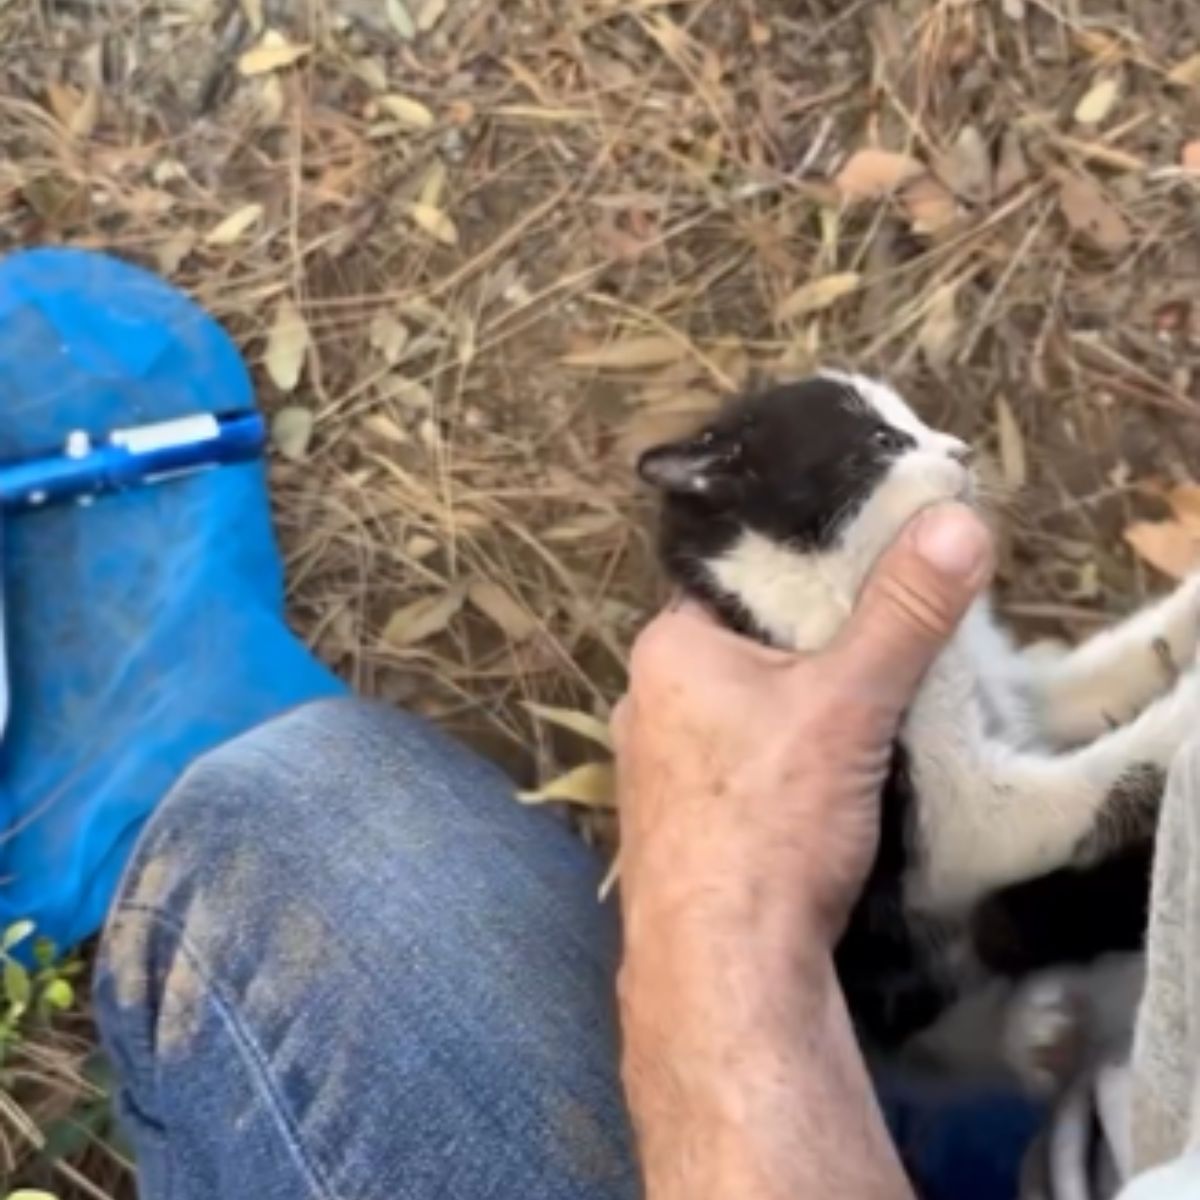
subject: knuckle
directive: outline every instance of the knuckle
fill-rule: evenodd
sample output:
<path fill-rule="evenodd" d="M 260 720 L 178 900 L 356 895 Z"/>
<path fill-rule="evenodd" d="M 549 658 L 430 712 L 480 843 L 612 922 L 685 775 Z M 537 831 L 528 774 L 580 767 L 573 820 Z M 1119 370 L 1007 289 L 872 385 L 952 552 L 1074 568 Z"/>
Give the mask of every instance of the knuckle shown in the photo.
<path fill-rule="evenodd" d="M 954 625 L 950 602 L 936 588 L 924 583 L 920 586 L 915 582 L 900 575 L 890 575 L 881 580 L 883 596 L 890 607 L 907 625 L 932 636 L 941 636 Z"/>

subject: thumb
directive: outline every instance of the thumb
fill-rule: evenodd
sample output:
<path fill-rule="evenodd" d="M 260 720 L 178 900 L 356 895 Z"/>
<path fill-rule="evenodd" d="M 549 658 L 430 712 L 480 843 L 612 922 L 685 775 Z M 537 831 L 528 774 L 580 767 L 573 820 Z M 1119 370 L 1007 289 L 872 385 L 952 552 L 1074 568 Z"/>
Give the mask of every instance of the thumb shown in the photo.
<path fill-rule="evenodd" d="M 928 666 L 953 633 L 973 600 L 982 592 L 992 574 L 993 554 L 990 534 L 980 518 L 962 505 L 943 504 L 922 512 L 910 522 L 872 571 L 851 617 L 832 649 L 841 676 L 869 687 L 875 699 L 884 702 L 898 716 L 908 704 Z"/>

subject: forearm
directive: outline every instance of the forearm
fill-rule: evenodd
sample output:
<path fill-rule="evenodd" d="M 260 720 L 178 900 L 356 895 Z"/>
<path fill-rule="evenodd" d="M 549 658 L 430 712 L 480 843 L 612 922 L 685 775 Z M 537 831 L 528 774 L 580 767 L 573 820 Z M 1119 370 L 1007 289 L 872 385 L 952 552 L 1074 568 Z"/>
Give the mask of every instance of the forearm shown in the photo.
<path fill-rule="evenodd" d="M 662 1015 L 656 1019 L 640 1013 L 638 971 L 623 996 L 626 1086 L 638 1135 L 647 1200 L 805 1200 L 809 1197 L 838 1196 L 850 1200 L 910 1200 L 912 1195 L 875 1100 L 828 954 L 822 950 L 790 972 L 786 986 L 759 993 L 754 980 L 732 981 L 725 967 L 714 990 L 718 1004 L 696 1003 L 701 980 L 682 1004 L 661 995 L 645 997 L 644 1007 Z"/>

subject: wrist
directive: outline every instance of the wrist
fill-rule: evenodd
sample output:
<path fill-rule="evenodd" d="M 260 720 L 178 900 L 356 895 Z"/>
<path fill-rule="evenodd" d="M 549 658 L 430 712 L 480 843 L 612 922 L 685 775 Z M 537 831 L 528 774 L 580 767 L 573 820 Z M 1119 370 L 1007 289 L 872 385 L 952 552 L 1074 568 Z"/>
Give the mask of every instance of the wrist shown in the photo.
<path fill-rule="evenodd" d="M 647 1200 L 705 1200 L 737 1196 L 752 1200 L 795 1200 L 799 1196 L 826 1194 L 862 1200 L 912 1200 L 873 1096 L 830 958 L 814 954 L 798 985 L 782 1003 L 760 1009 L 761 1021 L 724 1023 L 718 1013 L 703 1030 L 689 1016 L 690 1002 L 647 1021 L 637 1010 L 642 997 L 623 994 L 624 1053 L 623 1077 L 641 1153 Z"/>

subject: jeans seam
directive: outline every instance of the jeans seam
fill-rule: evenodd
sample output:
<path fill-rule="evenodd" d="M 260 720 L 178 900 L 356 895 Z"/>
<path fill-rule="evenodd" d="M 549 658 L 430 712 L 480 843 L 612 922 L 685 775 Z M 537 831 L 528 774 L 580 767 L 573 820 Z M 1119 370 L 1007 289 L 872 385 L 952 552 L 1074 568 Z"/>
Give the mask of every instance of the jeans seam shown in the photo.
<path fill-rule="evenodd" d="M 183 925 L 177 918 L 156 907 L 128 902 L 120 906 L 121 910 L 146 917 L 177 935 L 179 951 L 203 980 L 217 1012 L 250 1070 L 251 1077 L 256 1080 L 267 1102 L 268 1110 L 282 1136 L 286 1147 L 316 1194 L 324 1200 L 333 1200 L 335 1193 L 325 1174 L 306 1147 L 271 1076 L 268 1058 L 237 1013 L 236 1007 L 227 1000 L 217 980 L 206 970 L 196 949 L 190 941 Z"/>

